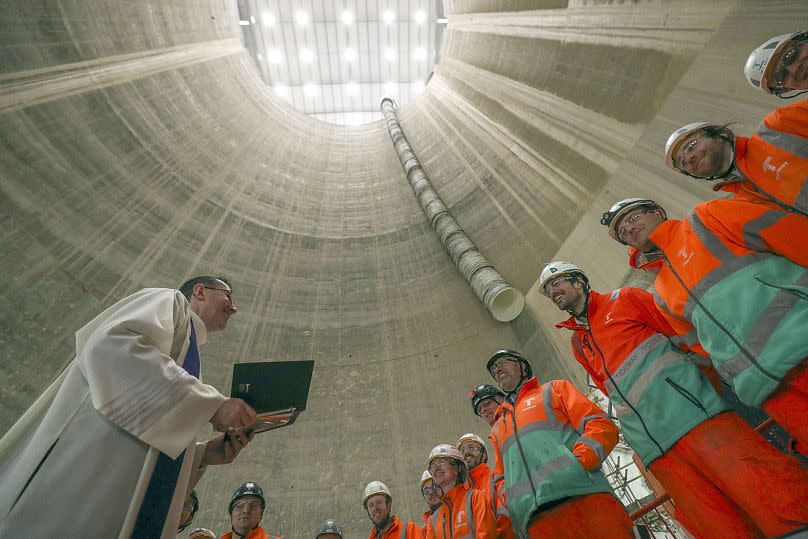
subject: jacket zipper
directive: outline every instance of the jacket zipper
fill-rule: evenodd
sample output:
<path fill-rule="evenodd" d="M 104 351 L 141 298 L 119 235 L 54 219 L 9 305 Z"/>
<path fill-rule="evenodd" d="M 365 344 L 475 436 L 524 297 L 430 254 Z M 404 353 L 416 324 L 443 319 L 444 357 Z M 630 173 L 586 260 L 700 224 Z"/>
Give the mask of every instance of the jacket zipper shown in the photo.
<path fill-rule="evenodd" d="M 512 414 L 512 418 L 514 434 L 520 454 L 533 495 L 534 500 L 537 504 L 537 491 L 532 479 L 530 473 L 525 453 L 518 434 L 518 429 L 516 419 L 516 409 L 518 401 L 518 394 L 514 402 Z"/>
<path fill-rule="evenodd" d="M 721 331 L 726 334 L 747 359 L 765 375 L 775 381 L 779 383 L 781 379 L 764 368 L 757 360 L 735 337 L 731 332 L 718 321 L 715 317 L 701 302 L 686 285 L 683 280 L 678 274 L 663 252 L 663 259 L 679 283 L 684 288 L 688 295 Z"/>
<path fill-rule="evenodd" d="M 670 377 L 666 377 L 665 381 L 681 394 L 685 398 L 693 404 L 703 411 L 708 418 L 712 417 L 707 411 L 700 401 L 691 393 L 686 389 L 677 383 L 673 381 Z"/>
<path fill-rule="evenodd" d="M 642 416 L 632 404 L 627 399 L 612 376 L 607 366 L 606 367 L 605 357 L 602 351 L 599 347 L 590 328 L 585 331 L 590 335 L 592 343 L 596 348 L 601 359 L 604 370 L 615 389 L 626 404 L 637 416 L 647 436 L 658 448 L 661 454 L 666 453 L 658 442 L 651 434 L 646 425 Z"/>

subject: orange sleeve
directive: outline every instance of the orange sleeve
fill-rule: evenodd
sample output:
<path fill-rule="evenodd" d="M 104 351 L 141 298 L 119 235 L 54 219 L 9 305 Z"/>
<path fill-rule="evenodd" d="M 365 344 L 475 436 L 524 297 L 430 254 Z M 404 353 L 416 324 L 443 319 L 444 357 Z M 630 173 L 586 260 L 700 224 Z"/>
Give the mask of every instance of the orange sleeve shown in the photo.
<path fill-rule="evenodd" d="M 496 427 L 499 421 L 497 421 L 492 428 L 491 437 L 492 445 L 494 449 L 494 458 L 495 460 L 494 465 L 493 472 L 496 476 L 500 476 L 504 477 L 504 466 L 502 462 L 502 459 L 500 447 L 500 442 L 498 438 L 497 429 Z"/>
<path fill-rule="evenodd" d="M 585 470 L 590 471 L 599 469 L 603 461 L 618 442 L 618 428 L 613 422 L 609 420 L 603 410 L 596 405 L 584 395 L 568 380 L 556 380 L 552 382 L 553 396 L 553 407 L 560 419 L 566 419 L 569 423 L 580 435 L 573 447 L 572 452 Z"/>
<path fill-rule="evenodd" d="M 652 295 L 647 291 L 636 288 L 629 287 L 622 289 L 621 293 L 627 292 L 637 314 L 645 324 L 656 331 L 670 338 L 677 335 L 676 331 L 672 327 L 658 309 Z"/>
<path fill-rule="evenodd" d="M 472 497 L 473 515 L 475 526 L 475 539 L 497 539 L 499 535 L 496 520 L 492 511 L 483 492 L 478 490 L 472 490 Z"/>
<path fill-rule="evenodd" d="M 424 539 L 421 533 L 421 531 L 417 524 L 413 522 L 409 522 L 406 524 L 407 528 L 406 539 Z"/>
<path fill-rule="evenodd" d="M 803 267 L 808 268 L 808 251 L 805 247 L 808 243 L 808 217 L 786 211 L 772 204 L 760 204 L 734 200 L 714 200 L 696 207 L 697 213 L 707 227 L 729 242 L 752 250 L 777 254 Z"/>
<path fill-rule="evenodd" d="M 764 123 L 769 127 L 776 130 L 789 132 L 804 138 L 808 138 L 808 103 L 805 99 L 792 104 L 777 108 L 764 118 Z"/>

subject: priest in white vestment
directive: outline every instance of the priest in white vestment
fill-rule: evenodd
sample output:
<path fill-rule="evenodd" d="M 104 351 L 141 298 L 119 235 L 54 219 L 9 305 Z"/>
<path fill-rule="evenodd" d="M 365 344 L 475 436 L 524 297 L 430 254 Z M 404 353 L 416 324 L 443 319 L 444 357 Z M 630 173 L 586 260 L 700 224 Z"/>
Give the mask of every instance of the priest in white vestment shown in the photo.
<path fill-rule="evenodd" d="M 143 289 L 113 305 L 76 333 L 76 358 L 0 441 L 0 537 L 86 537 L 90 538 L 175 537 L 186 494 L 199 478 L 206 465 L 230 463 L 251 438 L 242 432 L 255 421 L 255 412 L 240 399 L 229 399 L 199 380 L 199 353 L 197 347 L 205 343 L 209 331 L 222 331 L 235 311 L 228 282 L 222 278 L 205 276 L 189 280 L 179 289 Z M 209 421 L 222 434 L 200 444 L 195 439 Z"/>

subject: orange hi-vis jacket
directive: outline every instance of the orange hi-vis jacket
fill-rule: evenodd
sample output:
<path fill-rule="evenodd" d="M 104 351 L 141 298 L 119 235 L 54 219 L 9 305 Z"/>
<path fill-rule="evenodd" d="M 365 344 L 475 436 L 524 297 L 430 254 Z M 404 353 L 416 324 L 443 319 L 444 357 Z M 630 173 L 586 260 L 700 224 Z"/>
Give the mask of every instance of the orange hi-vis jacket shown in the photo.
<path fill-rule="evenodd" d="M 515 535 L 511 525 L 506 503 L 501 495 L 497 483 L 497 477 L 486 463 L 481 463 L 469 472 L 472 488 L 480 491 L 484 493 L 486 501 L 491 508 L 497 522 L 497 527 L 500 539 L 514 539 Z M 498 484 L 502 484 L 501 477 Z"/>
<path fill-rule="evenodd" d="M 604 295 L 590 290 L 585 321 L 573 316 L 555 326 L 573 331 L 571 341 L 574 357 L 590 374 L 594 382 L 611 400 L 617 410 L 624 436 L 642 462 L 647 466 L 698 425 L 729 408 L 716 392 L 710 380 L 699 370 L 702 365 L 711 365 L 707 357 L 684 353 L 677 346 L 680 339 L 658 310 L 650 293 L 636 288 L 625 287 Z"/>
<path fill-rule="evenodd" d="M 259 526 L 249 532 L 247 536 L 243 539 L 272 539 L 270 535 L 267 533 Z M 224 534 L 220 539 L 233 539 L 235 532 L 231 531 Z M 281 539 L 280 537 L 276 537 L 273 539 Z M 241 536 L 237 536 L 237 539 Z"/>
<path fill-rule="evenodd" d="M 413 522 L 401 522 L 398 517 L 394 515 L 393 518 L 393 522 L 389 525 L 384 533 L 380 536 L 377 529 L 375 527 L 370 531 L 369 539 L 423 539 L 420 528 Z"/>
<path fill-rule="evenodd" d="M 485 494 L 462 483 L 454 487 L 442 496 L 443 504 L 430 518 L 430 523 L 427 529 L 427 539 L 496 539 L 498 535 L 496 523 L 493 513 L 485 498 Z"/>
<path fill-rule="evenodd" d="M 429 509 L 423 513 L 422 517 L 424 524 L 420 529 L 421 534 L 423 538 L 426 538 L 427 536 L 430 520 L 429 520 L 433 513 L 432 509 Z"/>
<path fill-rule="evenodd" d="M 495 475 L 504 474 L 505 491 L 509 513 L 514 530 L 527 530 L 531 516 L 545 505 L 568 497 L 579 496 L 600 492 L 614 493 L 599 467 L 618 441 L 618 429 L 597 406 L 566 380 L 552 380 L 540 386 L 534 376 L 521 385 L 515 397 L 515 405 L 507 399 L 498 407 L 498 418 L 492 428 L 493 445 L 496 454 Z"/>
<path fill-rule="evenodd" d="M 724 380 L 731 384 L 741 401 L 750 406 L 760 406 L 778 386 L 785 375 L 808 355 L 805 321 L 808 317 L 808 276 L 804 232 L 795 229 L 790 235 L 781 225 L 791 219 L 788 212 L 765 205 L 733 200 L 713 200 L 696 206 L 683 221 L 669 220 L 662 223 L 651 233 L 650 239 L 664 254 L 663 262 L 654 284 L 655 301 L 662 314 L 672 323 L 678 320 L 692 324 L 701 343 Z"/>
<path fill-rule="evenodd" d="M 735 193 L 735 197 L 751 201 L 773 202 L 785 209 L 808 217 L 808 100 L 803 100 L 774 110 L 764 120 L 751 138 L 735 137 L 735 162 L 732 171 L 738 179 L 719 183 L 713 188 Z"/>

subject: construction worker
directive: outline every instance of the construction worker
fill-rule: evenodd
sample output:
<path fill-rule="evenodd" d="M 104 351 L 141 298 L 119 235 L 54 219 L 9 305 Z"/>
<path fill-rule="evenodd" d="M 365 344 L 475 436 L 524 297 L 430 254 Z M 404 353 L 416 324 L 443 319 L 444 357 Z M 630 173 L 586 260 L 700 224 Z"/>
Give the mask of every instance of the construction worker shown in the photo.
<path fill-rule="evenodd" d="M 539 278 L 539 290 L 555 303 L 558 308 L 571 314 L 570 318 L 555 327 L 572 330 L 572 354 L 616 407 L 624 436 L 644 465 L 655 475 L 676 504 L 676 517 L 695 537 L 759 537 L 764 534 L 755 524 L 758 515 L 746 513 L 742 507 L 748 485 L 735 485 L 730 471 L 744 468 L 748 455 L 762 454 L 761 461 L 752 472 L 761 485 L 779 479 L 776 465 L 784 457 L 729 408 L 694 361 L 695 354 L 684 355 L 672 342 L 680 340 L 656 307 L 652 295 L 643 290 L 625 287 L 603 295 L 591 289 L 587 275 L 578 266 L 564 262 L 552 262 L 545 267 Z M 732 444 L 735 448 L 722 457 L 725 466 L 718 468 L 701 467 L 702 459 L 693 457 L 717 445 Z M 696 358 L 699 364 L 709 361 L 707 357 Z M 666 473 L 671 467 L 676 467 L 677 474 Z"/>
<path fill-rule="evenodd" d="M 443 493 L 435 483 L 429 471 L 425 470 L 422 474 L 420 482 L 420 487 L 423 498 L 427 504 L 428 508 L 423 514 L 424 525 L 420 529 L 422 537 L 426 538 L 431 516 L 442 504 L 440 497 Z"/>
<path fill-rule="evenodd" d="M 482 384 L 471 391 L 468 396 L 468 399 L 471 403 L 472 408 L 475 414 L 482 418 L 489 426 L 493 426 L 496 419 L 495 414 L 498 407 L 504 399 L 505 395 L 495 387 L 489 384 Z"/>
<path fill-rule="evenodd" d="M 224 534 L 220 539 L 270 539 L 270 535 L 259 526 L 262 519 L 266 504 L 263 490 L 257 483 L 248 481 L 241 485 L 234 493 L 228 507 L 231 520 L 231 531 Z"/>
<path fill-rule="evenodd" d="M 448 444 L 440 444 L 431 450 L 426 461 L 427 468 L 442 493 L 441 497 L 442 505 L 434 511 L 430 518 L 430 523 L 427 529 L 427 539 L 450 539 L 454 537 L 473 537 L 479 539 L 497 539 L 498 533 L 495 518 L 491 507 L 487 501 L 483 492 L 472 488 L 467 484 L 468 472 L 462 455 L 456 448 Z"/>
<path fill-rule="evenodd" d="M 492 431 L 496 460 L 494 474 L 504 474 L 505 490 L 513 529 L 525 530 L 530 538 L 633 538 L 633 524 L 600 469 L 602 462 L 618 442 L 618 429 L 595 404 L 588 399 L 567 380 L 555 380 L 539 385 L 526 358 L 518 352 L 511 350 L 499 350 L 488 360 L 486 368 L 507 396 L 497 412 L 498 417 Z"/>
<path fill-rule="evenodd" d="M 745 75 L 749 83 L 756 88 L 784 99 L 794 98 L 808 90 L 808 31 L 803 30 L 792 33 L 780 35 L 768 40 L 751 52 L 745 65 Z"/>
<path fill-rule="evenodd" d="M 206 528 L 195 528 L 189 533 L 188 539 L 217 539 L 217 535 L 212 531 Z"/>
<path fill-rule="evenodd" d="M 728 127 L 706 122 L 690 123 L 674 131 L 668 139 L 665 149 L 666 166 L 688 176 L 715 182 L 713 189 L 733 193 L 735 199 L 773 204 L 804 217 L 808 216 L 808 111 L 808 101 L 804 100 L 776 109 L 765 118 L 751 138 L 736 136 Z M 800 226 L 807 227 L 803 218 Z"/>
<path fill-rule="evenodd" d="M 501 538 L 514 538 L 515 534 L 511 525 L 502 487 L 504 483 L 503 478 L 495 476 L 488 464 L 488 456 L 484 441 L 478 436 L 472 433 L 466 433 L 459 438 L 456 445 L 462 456 L 468 470 L 472 488 L 481 491 L 484 495 L 487 503 L 491 508 L 497 522 L 498 533 Z"/>
<path fill-rule="evenodd" d="M 403 522 L 396 516 L 392 514 L 392 497 L 388 488 L 385 484 L 379 481 L 371 481 L 364 489 L 362 504 L 373 524 L 373 528 L 370 533 L 369 539 L 423 539 L 416 523 L 412 522 Z"/>
<path fill-rule="evenodd" d="M 343 530 L 340 524 L 334 519 L 328 519 L 323 522 L 319 528 L 315 539 L 344 539 Z"/>

